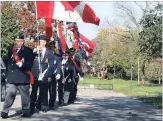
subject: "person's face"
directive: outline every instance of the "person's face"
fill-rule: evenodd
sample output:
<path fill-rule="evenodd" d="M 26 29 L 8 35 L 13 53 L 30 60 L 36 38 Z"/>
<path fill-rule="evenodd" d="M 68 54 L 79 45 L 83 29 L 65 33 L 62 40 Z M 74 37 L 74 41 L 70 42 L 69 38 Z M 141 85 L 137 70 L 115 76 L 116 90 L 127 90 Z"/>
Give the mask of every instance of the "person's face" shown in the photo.
<path fill-rule="evenodd" d="M 75 52 L 73 52 L 69 53 L 73 56 L 74 56 Z"/>
<path fill-rule="evenodd" d="M 63 59 L 66 59 L 64 60 L 68 59 L 69 55 L 67 54 L 63 54 Z"/>
<path fill-rule="evenodd" d="M 40 45 L 41 47 L 45 47 L 46 43 L 46 41 L 44 40 L 40 40 Z"/>
<path fill-rule="evenodd" d="M 24 42 L 24 40 L 20 39 L 15 39 L 14 44 L 16 48 L 21 48 Z"/>

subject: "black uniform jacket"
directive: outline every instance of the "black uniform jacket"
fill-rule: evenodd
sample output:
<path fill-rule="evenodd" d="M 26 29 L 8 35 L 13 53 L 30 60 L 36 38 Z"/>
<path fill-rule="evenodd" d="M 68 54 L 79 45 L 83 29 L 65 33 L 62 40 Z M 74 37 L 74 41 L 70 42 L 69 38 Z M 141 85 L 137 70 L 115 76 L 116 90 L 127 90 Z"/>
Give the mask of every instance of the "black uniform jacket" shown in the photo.
<path fill-rule="evenodd" d="M 5 63 L 6 63 L 7 75 L 7 81 L 8 83 L 19 84 L 28 84 L 30 83 L 30 79 L 29 75 L 24 71 L 31 71 L 31 70 L 33 63 L 34 57 L 32 49 L 29 48 L 25 46 L 22 46 L 22 47 L 17 54 L 20 59 L 23 63 L 22 67 L 19 68 L 16 64 L 15 60 L 12 53 L 12 48 L 9 48 L 8 51 L 8 55 L 7 59 Z"/>
<path fill-rule="evenodd" d="M 52 51 L 46 48 L 45 54 L 40 64 L 42 69 L 42 72 L 43 74 L 46 69 L 47 69 L 47 70 L 43 77 L 42 81 L 44 82 L 48 82 L 48 77 L 52 77 L 51 78 L 53 77 L 54 67 L 54 61 L 55 59 Z M 38 54 L 35 54 L 35 56 L 34 63 L 32 68 L 32 72 L 34 76 L 35 80 L 39 80 L 38 79 L 40 72 L 39 65 Z"/>

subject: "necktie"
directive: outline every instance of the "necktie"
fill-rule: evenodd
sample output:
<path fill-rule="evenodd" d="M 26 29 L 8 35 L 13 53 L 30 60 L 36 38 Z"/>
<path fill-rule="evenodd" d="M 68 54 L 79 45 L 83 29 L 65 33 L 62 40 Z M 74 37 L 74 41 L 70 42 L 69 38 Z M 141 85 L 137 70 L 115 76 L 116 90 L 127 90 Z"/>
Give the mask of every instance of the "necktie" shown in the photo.
<path fill-rule="evenodd" d="M 40 56 L 41 58 L 41 62 L 43 59 L 43 50 L 41 50 Z"/>
<path fill-rule="evenodd" d="M 16 48 L 16 49 L 17 54 L 19 49 L 17 48 Z"/>

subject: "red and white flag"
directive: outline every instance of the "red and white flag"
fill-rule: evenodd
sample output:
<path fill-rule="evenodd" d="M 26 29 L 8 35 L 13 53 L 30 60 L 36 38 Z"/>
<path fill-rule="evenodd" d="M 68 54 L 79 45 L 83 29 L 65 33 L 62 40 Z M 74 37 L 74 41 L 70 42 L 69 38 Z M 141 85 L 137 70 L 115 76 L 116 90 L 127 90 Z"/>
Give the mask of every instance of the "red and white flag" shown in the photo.
<path fill-rule="evenodd" d="M 65 40 L 64 35 L 62 31 L 62 29 L 60 23 L 58 23 L 57 26 L 57 34 L 60 40 L 60 45 L 61 43 L 60 47 L 61 45 L 62 52 L 66 51 L 68 48 L 67 44 Z"/>
<path fill-rule="evenodd" d="M 90 56 L 91 52 L 92 53 L 96 46 L 96 43 L 92 41 L 91 41 L 84 36 L 85 35 L 80 34 L 80 39 L 83 47 L 86 52 L 87 56 Z M 76 37 L 74 35 L 73 47 L 77 49 L 78 51 L 79 49 L 79 47 L 78 42 Z"/>
<path fill-rule="evenodd" d="M 50 18 L 58 20 L 66 21 L 71 22 L 80 22 L 91 23 L 97 25 L 99 25 L 100 20 L 96 15 L 95 13 L 89 5 L 81 1 L 56 1 L 58 2 L 52 1 L 36 1 L 36 17 L 37 19 L 44 18 Z"/>

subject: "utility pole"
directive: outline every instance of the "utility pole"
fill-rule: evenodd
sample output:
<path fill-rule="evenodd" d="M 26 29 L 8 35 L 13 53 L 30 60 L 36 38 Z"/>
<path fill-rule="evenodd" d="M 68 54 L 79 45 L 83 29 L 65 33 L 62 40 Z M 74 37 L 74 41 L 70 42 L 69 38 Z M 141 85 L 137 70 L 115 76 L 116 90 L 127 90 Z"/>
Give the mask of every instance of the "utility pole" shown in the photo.
<path fill-rule="evenodd" d="M 132 57 L 131 50 L 131 46 L 130 49 L 130 68 L 131 72 L 130 81 L 130 88 L 132 91 Z"/>
<path fill-rule="evenodd" d="M 138 86 L 140 83 L 140 67 L 139 64 L 140 66 L 139 60 L 140 62 L 139 58 L 140 60 L 140 55 L 138 58 Z"/>
<path fill-rule="evenodd" d="M 113 81 L 113 88 L 114 90 L 114 86 L 115 76 L 115 63 L 114 65 L 114 70 Z"/>

